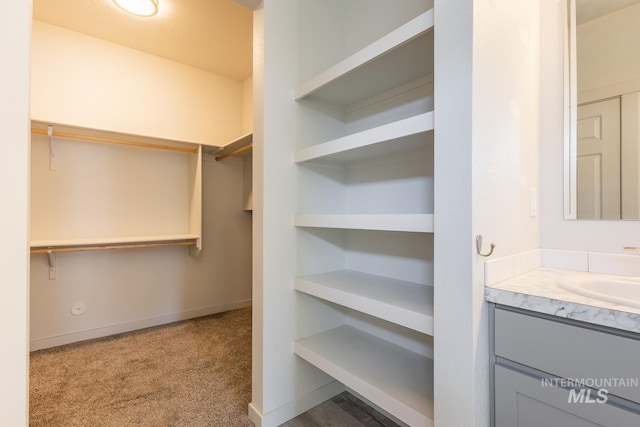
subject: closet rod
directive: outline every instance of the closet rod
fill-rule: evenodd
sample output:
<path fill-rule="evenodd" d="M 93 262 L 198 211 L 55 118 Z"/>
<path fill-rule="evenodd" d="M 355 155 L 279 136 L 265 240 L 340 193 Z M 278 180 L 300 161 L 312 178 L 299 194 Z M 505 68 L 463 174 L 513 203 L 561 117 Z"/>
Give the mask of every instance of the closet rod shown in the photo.
<path fill-rule="evenodd" d="M 216 157 L 215 160 L 218 161 L 240 154 L 244 152 L 252 149 L 252 144 L 248 144 L 250 145 L 245 146 L 226 154 L 219 156 Z"/>
<path fill-rule="evenodd" d="M 197 154 L 198 150 L 194 148 L 178 147 L 142 142 L 129 141 L 95 136 L 90 136 L 58 131 L 53 131 L 53 136 L 65 138 L 84 140 L 105 143 L 109 143 L 132 146 L 166 150 L 183 152 Z M 48 136 L 47 130 L 43 129 L 31 128 L 31 132 L 37 134 Z"/>
<path fill-rule="evenodd" d="M 181 246 L 194 246 L 198 243 L 194 240 L 187 241 L 177 241 L 173 242 L 169 241 L 161 242 L 148 242 L 142 243 L 120 244 L 98 245 L 75 246 L 61 247 L 42 247 L 32 248 L 30 251 L 31 254 L 42 254 L 64 252 L 79 252 L 86 251 L 107 250 L 124 249 L 147 248 Z"/>

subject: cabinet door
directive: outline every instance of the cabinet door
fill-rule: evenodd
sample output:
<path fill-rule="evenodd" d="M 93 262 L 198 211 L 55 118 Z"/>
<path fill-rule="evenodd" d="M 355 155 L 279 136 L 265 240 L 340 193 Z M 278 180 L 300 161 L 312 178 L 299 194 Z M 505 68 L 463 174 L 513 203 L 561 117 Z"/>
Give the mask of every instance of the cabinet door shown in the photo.
<path fill-rule="evenodd" d="M 636 379 L 638 375 L 638 356 L 640 352 L 640 340 L 607 332 L 600 329 L 588 327 L 583 323 L 575 322 L 569 323 L 497 308 L 495 312 L 495 355 L 525 365 L 561 378 L 594 379 Z M 609 393 L 627 400 L 640 403 L 640 388 L 615 384 L 606 387 Z"/>
<path fill-rule="evenodd" d="M 561 388 L 543 385 L 542 380 L 501 366 L 495 366 L 495 427 L 538 427 L 542 426 L 585 427 L 603 426 L 608 427 L 635 427 L 640 426 L 640 414 L 623 409 L 607 403 L 589 402 L 585 399 L 577 399 L 581 402 L 570 402 L 570 391 Z M 596 401 L 597 395 L 592 394 L 592 399 Z"/>

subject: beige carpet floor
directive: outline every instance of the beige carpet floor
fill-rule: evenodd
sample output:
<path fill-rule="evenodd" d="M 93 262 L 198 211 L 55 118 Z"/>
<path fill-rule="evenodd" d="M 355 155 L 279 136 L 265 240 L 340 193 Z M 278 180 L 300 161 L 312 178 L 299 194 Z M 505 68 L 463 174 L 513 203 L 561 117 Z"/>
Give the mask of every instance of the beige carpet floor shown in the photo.
<path fill-rule="evenodd" d="M 180 426 L 208 427 L 213 426 L 253 426 L 246 414 L 251 392 L 251 309 L 242 309 L 196 319 L 100 339 L 34 352 L 31 356 L 30 397 L 30 425 L 48 427 L 110 427 L 147 426 L 151 427 Z"/>

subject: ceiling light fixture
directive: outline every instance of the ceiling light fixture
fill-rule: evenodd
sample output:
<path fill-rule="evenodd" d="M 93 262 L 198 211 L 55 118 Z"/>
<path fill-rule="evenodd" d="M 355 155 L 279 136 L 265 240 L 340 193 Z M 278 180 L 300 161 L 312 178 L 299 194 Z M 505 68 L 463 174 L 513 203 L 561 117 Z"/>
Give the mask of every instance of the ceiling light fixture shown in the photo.
<path fill-rule="evenodd" d="M 140 16 L 148 17 L 157 14 L 158 10 L 158 0 L 113 0 L 115 4 L 124 10 L 130 13 Z"/>

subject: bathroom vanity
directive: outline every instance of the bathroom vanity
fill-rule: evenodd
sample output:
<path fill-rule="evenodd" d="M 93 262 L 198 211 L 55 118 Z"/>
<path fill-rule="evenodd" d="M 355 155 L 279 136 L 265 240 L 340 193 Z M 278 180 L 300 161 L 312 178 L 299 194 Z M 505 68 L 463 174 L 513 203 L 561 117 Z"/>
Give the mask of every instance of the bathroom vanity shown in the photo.
<path fill-rule="evenodd" d="M 636 427 L 640 425 L 640 308 L 628 307 L 581 293 L 572 283 L 596 279 L 603 280 L 613 276 L 548 269 L 537 269 L 486 288 L 485 295 L 490 304 L 490 317 L 492 336 L 491 372 L 493 405 L 492 411 L 493 423 L 496 427 L 557 426 L 579 427 L 586 426 Z"/>

